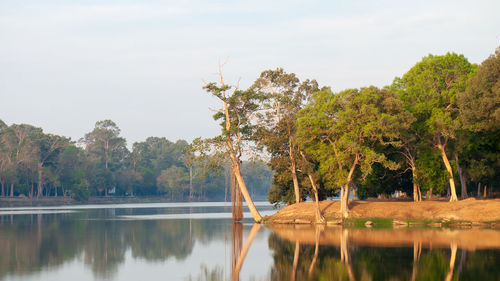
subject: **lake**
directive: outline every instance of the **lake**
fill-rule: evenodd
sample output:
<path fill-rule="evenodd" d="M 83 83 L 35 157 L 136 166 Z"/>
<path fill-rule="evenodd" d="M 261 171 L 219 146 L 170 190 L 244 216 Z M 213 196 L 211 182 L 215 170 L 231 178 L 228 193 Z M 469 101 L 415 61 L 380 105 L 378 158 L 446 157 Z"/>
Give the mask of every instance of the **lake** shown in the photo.
<path fill-rule="evenodd" d="M 378 228 L 295 225 L 254 225 L 247 209 L 245 215 L 246 219 L 239 223 L 232 222 L 230 203 L 215 202 L 211 203 L 163 203 L 0 208 L 0 280 L 242 280 L 500 280 L 500 230 L 471 228 L 467 229 L 416 228 Z M 264 216 L 275 212 L 270 204 L 257 201 L 256 206 Z"/>

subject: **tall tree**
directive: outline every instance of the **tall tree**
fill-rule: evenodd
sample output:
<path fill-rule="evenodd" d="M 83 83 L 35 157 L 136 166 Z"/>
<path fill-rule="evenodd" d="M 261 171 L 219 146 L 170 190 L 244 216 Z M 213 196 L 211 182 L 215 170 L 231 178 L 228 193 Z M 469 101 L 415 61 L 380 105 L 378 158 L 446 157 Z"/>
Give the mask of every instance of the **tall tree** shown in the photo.
<path fill-rule="evenodd" d="M 250 138 L 252 131 L 251 121 L 252 115 L 258 107 L 258 96 L 253 90 L 242 91 L 236 88 L 233 88 L 225 83 L 222 73 L 222 65 L 219 65 L 219 83 L 212 82 L 205 85 L 204 88 L 207 92 L 218 98 L 222 103 L 222 108 L 218 110 L 214 117 L 215 120 L 221 121 L 222 134 L 213 140 L 224 144 L 225 151 L 230 156 L 232 170 L 238 184 L 240 190 L 255 221 L 260 224 L 262 217 L 256 208 L 246 186 L 245 182 L 240 170 L 241 158 L 243 147 Z"/>
<path fill-rule="evenodd" d="M 254 83 L 253 88 L 262 95 L 263 99 L 261 110 L 259 117 L 259 125 L 255 139 L 257 143 L 266 147 L 268 153 L 277 160 L 270 163 L 276 163 L 280 161 L 275 158 L 287 158 L 288 165 L 291 175 L 293 184 L 296 203 L 300 202 L 302 197 L 299 185 L 299 179 L 297 173 L 297 163 L 300 158 L 295 139 L 296 135 L 296 128 L 297 114 L 304 106 L 311 94 L 319 90 L 318 83 L 314 80 L 307 80 L 301 83 L 294 73 L 286 73 L 281 67 L 274 70 L 267 70 L 261 73 L 260 77 Z"/>
<path fill-rule="evenodd" d="M 53 162 L 57 161 L 58 154 L 62 152 L 69 144 L 69 139 L 60 136 L 49 134 L 44 134 L 41 130 L 34 136 L 37 147 L 38 145 L 37 170 L 38 175 L 37 194 L 38 197 L 42 196 L 43 192 L 43 170 L 44 166 L 49 162 Z"/>
<path fill-rule="evenodd" d="M 465 91 L 458 94 L 458 104 L 460 111 L 460 119 L 468 137 L 463 146 L 466 157 L 462 157 L 467 168 L 470 178 L 477 183 L 489 184 L 490 186 L 495 185 L 499 182 L 500 158 L 500 145 L 498 141 L 500 137 L 500 46 L 494 53 L 481 63 L 476 72 L 468 81 Z M 461 180 L 465 181 L 464 171 L 460 175 Z M 467 193 L 463 190 L 462 195 Z"/>
<path fill-rule="evenodd" d="M 380 163 L 389 168 L 396 169 L 397 165 L 388 159 L 377 147 L 387 145 L 399 145 L 397 139 L 400 131 L 408 124 L 399 121 L 405 113 L 401 105 L 392 92 L 374 87 L 367 88 L 346 90 L 336 94 L 329 91 L 318 92 L 313 95 L 309 104 L 300 112 L 298 121 L 299 127 L 298 133 L 299 139 L 304 145 L 306 150 L 320 161 L 320 169 L 322 176 L 333 187 L 340 187 L 341 207 L 340 211 L 345 218 L 348 214 L 348 208 L 349 188 L 356 176 L 356 170 L 359 166 L 361 179 L 363 179 L 372 172 L 372 163 Z"/>
<path fill-rule="evenodd" d="M 448 142 L 456 137 L 456 132 L 460 127 L 460 123 L 458 119 L 458 108 L 456 102 L 457 94 L 465 90 L 466 82 L 469 76 L 474 70 L 474 66 L 462 55 L 458 55 L 454 53 L 449 53 L 443 56 L 438 56 L 430 55 L 424 58 L 407 72 L 402 78 L 404 89 L 401 96 L 406 108 L 416 117 L 418 132 L 421 136 L 426 138 L 440 153 L 443 162 L 449 175 L 449 181 L 451 193 L 450 201 L 458 201 L 452 169 L 446 150 Z"/>
<path fill-rule="evenodd" d="M 92 159 L 99 177 L 104 180 L 97 181 L 105 186 L 101 187 L 104 188 L 106 197 L 108 194 L 108 190 L 113 184 L 112 173 L 117 170 L 128 152 L 125 139 L 119 136 L 120 130 L 114 122 L 110 120 L 105 120 L 101 121 L 97 121 L 92 132 L 87 133 L 81 141 L 85 144 L 85 150 L 88 156 Z M 105 169 L 101 171 L 99 166 Z"/>

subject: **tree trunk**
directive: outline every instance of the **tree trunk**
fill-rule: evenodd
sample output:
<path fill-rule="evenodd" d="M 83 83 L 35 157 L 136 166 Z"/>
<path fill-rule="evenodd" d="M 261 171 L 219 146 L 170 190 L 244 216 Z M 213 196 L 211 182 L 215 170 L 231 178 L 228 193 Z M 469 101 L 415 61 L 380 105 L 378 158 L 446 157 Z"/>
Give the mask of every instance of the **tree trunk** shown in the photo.
<path fill-rule="evenodd" d="M 446 155 L 445 149 L 444 145 L 440 144 L 437 145 L 439 146 L 437 146 L 441 153 L 442 159 L 449 174 L 449 181 L 451 192 L 450 202 L 454 202 L 459 200 L 458 199 L 456 193 L 455 183 L 454 181 L 453 172 L 447 156 Z"/>
<path fill-rule="evenodd" d="M 231 177 L 231 184 L 230 182 L 231 190 L 232 211 L 232 217 L 234 221 L 239 221 L 243 219 L 243 205 L 241 193 L 237 183 L 236 178 L 233 174 Z"/>
<path fill-rule="evenodd" d="M 316 264 L 318 256 L 319 250 L 319 245 L 321 233 L 320 227 L 323 227 L 321 226 L 316 226 L 315 231 L 315 249 L 312 261 L 311 262 L 308 272 L 308 277 L 311 278 L 314 267 Z"/>
<path fill-rule="evenodd" d="M 189 200 L 191 201 L 193 198 L 193 176 L 192 165 L 190 165 L 189 168 L 190 185 L 189 186 Z"/>
<path fill-rule="evenodd" d="M 11 183 L 10 188 L 10 197 L 13 197 L 14 195 L 14 183 Z"/>
<path fill-rule="evenodd" d="M 481 196 L 480 189 L 481 185 L 480 181 L 478 184 L 477 193 L 477 197 L 480 198 Z"/>
<path fill-rule="evenodd" d="M 300 249 L 300 244 L 299 240 L 296 240 L 295 248 L 294 252 L 294 256 L 292 268 L 292 273 L 291 280 L 294 281 L 295 281 L 296 277 L 296 274 L 298 262 Z"/>
<path fill-rule="evenodd" d="M 348 246 L 348 231 L 347 229 L 343 229 L 341 233 L 341 244 L 340 242 L 341 250 L 341 262 L 343 262 L 346 266 L 347 271 L 349 280 L 353 281 L 354 280 L 355 280 L 354 274 L 351 263 L 350 262 L 350 258 Z"/>
<path fill-rule="evenodd" d="M 293 153 L 294 153 L 293 149 L 292 142 L 291 138 L 289 138 L 289 146 L 290 144 L 289 154 L 291 165 L 291 170 L 294 188 L 295 198 L 295 203 L 299 203 L 301 198 L 300 195 L 299 184 L 296 171 L 296 163 L 295 158 Z"/>
<path fill-rule="evenodd" d="M 239 276 L 239 272 L 236 272 L 236 266 L 241 255 L 242 246 L 243 238 L 243 226 L 244 225 L 239 222 L 233 222 L 232 226 L 231 239 L 232 244 L 231 245 L 231 272 L 234 277 L 235 277 Z"/>
<path fill-rule="evenodd" d="M 257 223 L 255 223 L 252 227 L 249 233 L 246 241 L 241 251 L 241 253 L 239 257 L 233 272 L 233 279 L 231 279 L 236 281 L 239 280 L 239 273 L 240 271 L 246 256 L 254 239 L 258 233 L 261 227 L 261 225 Z"/>
<path fill-rule="evenodd" d="M 234 155 L 232 155 L 233 167 L 233 172 L 235 176 L 240 190 L 255 221 L 255 222 L 259 223 L 262 221 L 262 217 L 256 208 L 249 194 L 247 189 L 243 178 L 241 174 L 239 164 L 236 159 Z"/>
<path fill-rule="evenodd" d="M 463 199 L 467 198 L 467 189 L 465 177 L 464 172 L 459 163 L 458 154 L 457 152 L 454 153 L 456 164 L 457 162 L 457 168 L 461 186 L 461 199 Z"/>
<path fill-rule="evenodd" d="M 349 188 L 348 184 L 343 185 L 345 186 L 341 186 L 341 199 L 340 197 L 341 204 L 341 208 L 340 210 L 343 217 L 346 218 L 348 217 L 348 202 L 349 192 Z"/>
<path fill-rule="evenodd" d="M 348 214 L 348 210 L 349 190 L 349 186 L 352 181 L 353 175 L 359 159 L 359 155 L 356 155 L 354 161 L 348 174 L 347 181 L 347 183 L 343 186 L 341 186 L 341 211 L 343 218 L 347 218 Z"/>
<path fill-rule="evenodd" d="M 486 200 L 487 196 L 487 185 L 485 185 L 484 188 L 484 192 L 483 196 Z"/>
<path fill-rule="evenodd" d="M 417 183 L 416 182 L 416 170 L 415 166 L 412 166 L 412 173 L 413 191 L 413 198 L 414 202 L 417 202 L 421 201 L 421 196 L 419 196 L 419 187 Z"/>
<path fill-rule="evenodd" d="M 1 187 L 1 195 L 3 198 L 5 194 L 4 191 L 4 183 L 2 182 L 0 183 Z"/>
<path fill-rule="evenodd" d="M 316 207 L 315 215 L 316 219 L 316 223 L 324 223 L 325 220 L 322 214 L 321 213 L 319 201 L 318 190 L 315 182 L 314 179 L 311 174 L 308 173 L 308 177 L 313 188 L 314 195 L 314 199 Z"/>
<path fill-rule="evenodd" d="M 453 243 L 450 245 L 451 251 L 450 262 L 449 266 L 449 270 L 445 278 L 445 281 L 451 281 L 453 276 L 454 267 L 456 258 L 457 246 L 457 244 Z"/>
<path fill-rule="evenodd" d="M 41 197 L 43 194 L 42 174 L 42 169 L 43 163 L 39 162 L 38 165 L 38 175 L 37 192 L 37 197 Z"/>

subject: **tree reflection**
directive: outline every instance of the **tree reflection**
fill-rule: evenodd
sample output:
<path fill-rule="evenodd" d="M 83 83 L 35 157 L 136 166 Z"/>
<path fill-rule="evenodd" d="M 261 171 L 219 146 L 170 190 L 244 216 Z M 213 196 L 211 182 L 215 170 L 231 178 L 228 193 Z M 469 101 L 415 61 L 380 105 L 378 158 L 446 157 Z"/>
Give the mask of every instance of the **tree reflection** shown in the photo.
<path fill-rule="evenodd" d="M 239 274 L 252 243 L 254 239 L 258 233 L 261 227 L 261 225 L 257 223 L 254 223 L 249 233 L 245 243 L 243 247 L 240 252 L 236 256 L 236 251 L 233 249 L 232 253 L 235 253 L 235 254 L 232 258 L 232 264 L 234 264 L 234 267 L 232 267 L 232 281 L 239 281 Z M 241 224 L 241 226 L 233 229 L 239 232 L 233 236 L 237 240 L 239 240 L 241 246 L 242 236 L 242 232 L 243 228 Z M 233 223 L 233 227 L 235 224 L 239 224 L 241 223 Z M 233 245 L 236 243 L 233 239 Z"/>
<path fill-rule="evenodd" d="M 125 260 L 127 249 L 134 258 L 141 258 L 147 261 L 165 261 L 170 258 L 182 260 L 190 255 L 194 247 L 195 241 L 205 242 L 220 236 L 224 231 L 224 224 L 215 224 L 205 220 L 110 220 L 106 219 L 98 220 L 91 220 L 88 213 L 81 214 L 66 214 L 18 215 L 13 218 L 4 215 L 0 221 L 0 279 L 10 274 L 25 274 L 38 271 L 44 267 L 54 267 L 83 257 L 84 262 L 90 267 L 96 276 L 110 278 L 115 274 L 118 268 Z"/>
<path fill-rule="evenodd" d="M 413 233 L 398 233 L 393 230 L 379 233 L 375 230 L 366 230 L 342 228 L 329 228 L 323 229 L 317 226 L 270 226 L 274 233 L 269 238 L 269 247 L 273 252 L 274 263 L 271 270 L 271 280 L 333 280 L 496 280 L 500 273 L 500 268 L 496 265 L 500 264 L 499 245 L 490 250 L 486 250 L 481 244 L 471 245 L 476 248 L 472 255 L 466 245 L 459 242 L 462 236 L 472 234 L 468 233 L 449 231 L 429 232 L 425 230 L 416 230 L 419 235 Z M 374 244 L 373 236 L 382 235 L 386 241 L 379 241 L 381 246 Z M 445 241 L 444 237 L 448 239 L 448 244 L 435 241 Z M 449 234 L 460 239 L 449 239 Z M 404 234 L 405 239 L 401 239 L 400 234 Z M 300 248 L 300 258 L 296 253 Z M 488 244 L 486 248 L 490 248 L 492 244 Z M 486 237 L 492 233 L 485 233 Z M 461 261 L 456 262 L 459 256 Z"/>

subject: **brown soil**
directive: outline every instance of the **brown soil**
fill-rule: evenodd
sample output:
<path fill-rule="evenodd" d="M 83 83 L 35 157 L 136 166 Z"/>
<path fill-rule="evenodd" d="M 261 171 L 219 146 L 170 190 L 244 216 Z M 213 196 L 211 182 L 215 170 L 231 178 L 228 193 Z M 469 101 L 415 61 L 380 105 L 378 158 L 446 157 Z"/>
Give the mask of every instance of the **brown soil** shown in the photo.
<path fill-rule="evenodd" d="M 415 220 L 438 220 L 461 221 L 484 222 L 500 221 L 500 199 L 477 200 L 473 198 L 465 199 L 457 202 L 437 201 L 424 201 L 420 202 L 398 201 L 355 201 L 349 202 L 349 218 L 385 218 Z M 308 221 L 315 222 L 315 206 L 313 202 L 304 202 L 285 207 L 272 216 L 266 217 L 266 223 L 282 223 L 291 222 L 297 220 L 304 223 Z M 340 207 L 340 202 L 336 201 L 320 201 L 320 207 L 321 211 L 327 221 L 340 219 L 341 215 L 339 211 Z"/>

